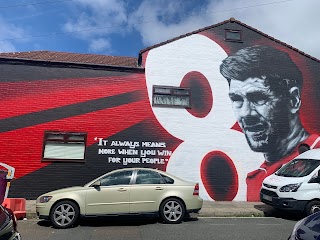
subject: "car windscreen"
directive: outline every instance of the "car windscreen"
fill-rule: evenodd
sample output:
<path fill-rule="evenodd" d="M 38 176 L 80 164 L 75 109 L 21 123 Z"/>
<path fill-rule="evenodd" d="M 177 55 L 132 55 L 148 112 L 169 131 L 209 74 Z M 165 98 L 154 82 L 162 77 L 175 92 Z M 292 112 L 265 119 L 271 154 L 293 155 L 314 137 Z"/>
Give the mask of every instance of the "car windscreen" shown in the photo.
<path fill-rule="evenodd" d="M 294 159 L 279 169 L 275 174 L 279 176 L 290 177 L 303 177 L 308 175 L 320 165 L 320 161 L 319 160 L 309 159 Z"/>

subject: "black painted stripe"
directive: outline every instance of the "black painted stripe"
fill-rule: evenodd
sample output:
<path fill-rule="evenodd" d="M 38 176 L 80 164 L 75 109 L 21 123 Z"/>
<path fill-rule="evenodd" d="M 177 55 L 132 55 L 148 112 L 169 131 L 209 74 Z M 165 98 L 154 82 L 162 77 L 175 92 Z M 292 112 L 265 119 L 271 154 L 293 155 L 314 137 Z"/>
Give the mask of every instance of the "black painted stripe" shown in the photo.
<path fill-rule="evenodd" d="M 0 120 L 0 132 L 5 132 L 23 128 L 53 121 L 71 117 L 80 115 L 101 110 L 135 102 L 142 100 L 143 98 L 142 90 L 137 90 L 135 91 L 107 97 L 74 104 L 38 112 L 30 113 Z"/>
<path fill-rule="evenodd" d="M 0 60 L 0 71 L 1 73 L 0 78 L 0 82 L 4 82 L 31 81 L 47 81 L 54 80 L 59 81 L 59 80 L 91 78 L 99 77 L 109 77 L 120 76 L 124 77 L 129 76 L 136 72 L 113 71 L 109 70 L 99 70 L 87 68 L 83 69 L 75 68 L 68 68 L 68 66 L 61 67 L 43 66 L 21 65 L 1 64 Z M 133 82 L 135 80 L 129 79 Z"/>

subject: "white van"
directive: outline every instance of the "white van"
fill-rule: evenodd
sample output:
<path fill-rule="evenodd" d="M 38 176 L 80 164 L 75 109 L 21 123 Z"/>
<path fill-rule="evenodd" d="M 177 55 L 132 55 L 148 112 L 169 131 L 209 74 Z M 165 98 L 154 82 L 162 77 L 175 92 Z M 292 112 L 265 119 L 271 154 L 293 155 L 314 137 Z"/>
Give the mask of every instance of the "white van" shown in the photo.
<path fill-rule="evenodd" d="M 262 185 L 260 193 L 260 198 L 263 203 L 267 204 L 279 209 L 288 210 L 302 211 L 307 215 L 309 215 L 320 210 L 320 149 L 312 149 L 301 154 L 283 166 L 273 174 L 265 178 Z"/>

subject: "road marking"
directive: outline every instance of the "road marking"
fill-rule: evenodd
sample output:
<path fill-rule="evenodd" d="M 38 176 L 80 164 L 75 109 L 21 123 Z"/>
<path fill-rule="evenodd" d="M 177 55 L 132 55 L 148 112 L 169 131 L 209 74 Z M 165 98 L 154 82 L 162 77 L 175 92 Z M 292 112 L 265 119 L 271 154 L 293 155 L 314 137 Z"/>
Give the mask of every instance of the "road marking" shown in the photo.
<path fill-rule="evenodd" d="M 215 219 L 213 218 L 220 219 L 229 219 L 227 218 L 232 219 L 277 219 L 274 217 L 231 217 L 233 216 L 227 217 L 223 217 L 213 216 L 211 217 L 207 216 L 209 217 L 201 216 L 203 217 L 198 217 L 196 218 L 205 219 Z"/>
<path fill-rule="evenodd" d="M 266 226 L 278 226 L 282 224 L 261 224 L 257 223 L 257 225 Z"/>
<path fill-rule="evenodd" d="M 222 226 L 233 226 L 236 224 L 210 224 L 208 225 Z"/>

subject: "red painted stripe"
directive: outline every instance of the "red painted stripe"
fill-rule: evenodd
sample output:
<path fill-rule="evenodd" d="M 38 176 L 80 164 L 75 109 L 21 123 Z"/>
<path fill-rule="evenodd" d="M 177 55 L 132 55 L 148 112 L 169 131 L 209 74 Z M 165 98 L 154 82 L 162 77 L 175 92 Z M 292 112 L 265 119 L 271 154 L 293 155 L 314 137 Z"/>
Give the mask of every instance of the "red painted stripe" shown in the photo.
<path fill-rule="evenodd" d="M 3 133 L 0 134 L 0 141 L 1 149 L 0 161 L 8 164 L 16 168 L 15 178 L 19 178 L 48 165 L 48 163 L 43 163 L 41 162 L 43 142 L 43 135 L 45 130 L 51 130 L 88 132 L 87 146 L 95 144 L 94 137 L 100 137 L 107 138 L 132 126 L 148 118 L 152 118 L 153 116 L 148 100 L 143 100 L 143 101 L 103 110 L 90 113 L 70 118 L 63 119 L 35 126 Z"/>
<path fill-rule="evenodd" d="M 136 90 L 142 90 L 146 93 L 146 89 L 144 79 L 137 79 L 128 81 L 124 78 L 121 82 L 118 77 L 113 79 L 111 78 L 95 79 L 95 81 L 84 79 L 80 79 L 52 81 L 33 81 L 29 83 L 21 83 L 21 85 L 17 83 L 3 85 L 5 84 L 0 84 L 0 89 L 4 94 L 13 93 L 6 96 L 6 98 L 1 98 L 0 103 L 0 119 L 2 119 L 45 110 L 81 102 L 119 94 Z M 82 81 L 82 85 L 78 83 Z M 61 86 L 57 84 L 61 82 Z"/>

